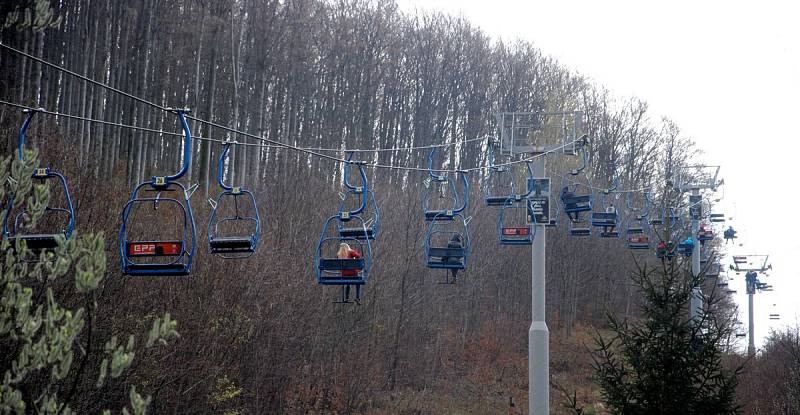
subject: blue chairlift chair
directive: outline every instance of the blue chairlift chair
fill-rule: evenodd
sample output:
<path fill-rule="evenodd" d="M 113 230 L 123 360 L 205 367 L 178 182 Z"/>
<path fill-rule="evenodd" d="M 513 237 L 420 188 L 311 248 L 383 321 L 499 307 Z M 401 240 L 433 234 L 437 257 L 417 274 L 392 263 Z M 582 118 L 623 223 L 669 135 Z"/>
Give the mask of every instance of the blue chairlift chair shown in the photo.
<path fill-rule="evenodd" d="M 703 246 L 707 241 L 711 241 L 714 239 L 715 235 L 713 229 L 709 227 L 701 226 L 700 230 L 698 232 L 697 239 Z"/>
<path fill-rule="evenodd" d="M 463 211 L 467 203 L 469 186 L 464 173 L 460 172 L 458 175 L 463 187 L 463 194 L 461 198 L 461 206 L 459 207 L 459 198 L 456 192 L 456 188 L 455 181 L 442 171 L 433 170 L 433 163 L 434 155 L 437 149 L 435 147 L 430 153 L 428 159 L 428 169 L 429 183 L 423 196 L 422 205 L 425 221 L 440 220 L 452 220 L 455 214 Z"/>
<path fill-rule="evenodd" d="M 494 145 L 490 143 L 488 157 L 489 166 L 485 184 L 483 190 L 484 196 L 484 200 L 487 206 L 492 207 L 500 207 L 504 206 L 508 198 L 515 194 L 514 171 L 509 165 L 497 166 L 494 165 Z"/>
<path fill-rule="evenodd" d="M 563 212 L 567 214 L 570 223 L 569 230 L 571 235 L 576 236 L 587 236 L 591 235 L 591 229 L 582 217 L 582 212 L 592 212 L 594 201 L 594 195 L 590 181 L 584 171 L 588 162 L 588 155 L 583 147 L 580 149 L 582 156 L 582 164 L 579 168 L 572 170 L 562 177 L 562 181 L 560 195 L 560 200 L 563 207 Z M 582 176 L 582 180 L 577 176 Z"/>
<path fill-rule="evenodd" d="M 425 266 L 430 269 L 441 269 L 446 271 L 443 284 L 455 284 L 458 271 L 466 268 L 471 250 L 471 243 L 468 224 L 470 220 L 459 213 L 450 220 L 441 220 L 435 219 L 430 221 L 424 240 Z"/>
<path fill-rule="evenodd" d="M 55 231 L 31 233 L 22 224 L 30 213 L 26 207 L 22 209 L 14 215 L 14 202 L 16 195 L 12 193 L 8 199 L 3 225 L 3 237 L 7 238 L 13 249 L 17 249 L 17 244 L 23 242 L 29 251 L 30 255 L 26 255 L 29 261 L 38 261 L 42 252 L 53 251 L 58 245 L 58 241 L 61 237 L 68 241 L 73 233 L 75 225 L 75 215 L 70 192 L 64 176 L 48 167 L 36 167 L 33 172 L 31 177 L 35 180 L 43 183 L 49 180 L 53 180 L 63 193 L 64 203 L 60 206 L 49 205 L 44 207 L 44 213 L 39 222 L 62 215 L 66 216 L 63 229 Z M 38 109 L 26 109 L 22 112 L 27 115 L 18 135 L 18 156 L 20 161 L 24 161 L 24 146 L 27 130 Z"/>
<path fill-rule="evenodd" d="M 600 209 L 592 211 L 591 222 L 592 226 L 601 228 L 600 236 L 604 238 L 618 238 L 619 234 L 618 227 L 620 223 L 620 215 L 618 209 L 612 204 L 607 204 L 606 199 L 616 188 L 618 183 L 615 181 L 611 188 L 604 190 L 600 199 L 600 203 L 595 207 Z"/>
<path fill-rule="evenodd" d="M 346 190 L 343 194 L 339 209 L 340 213 L 348 211 L 348 203 L 355 198 L 360 203 L 364 202 L 364 193 L 366 193 L 366 201 L 363 207 L 358 214 L 362 221 L 351 221 L 347 220 L 337 221 L 338 230 L 341 237 L 345 238 L 366 239 L 375 240 L 379 233 L 381 221 L 380 209 L 375 198 L 374 192 L 369 188 L 363 166 L 363 162 L 353 162 L 358 169 L 361 185 L 357 186 L 351 183 L 349 179 L 350 169 L 351 163 L 345 163 L 343 177 Z M 352 153 L 348 153 L 347 158 L 348 162 L 352 161 Z"/>
<path fill-rule="evenodd" d="M 250 257 L 257 248 L 261 233 L 261 222 L 258 207 L 253 193 L 243 188 L 227 185 L 224 181 L 224 164 L 232 143 L 225 143 L 218 162 L 218 171 L 217 180 L 222 190 L 215 202 L 210 216 L 207 230 L 209 251 L 211 253 L 227 259 L 240 259 Z M 223 214 L 226 210 L 232 202 L 233 214 Z M 222 233 L 222 229 L 228 230 Z"/>
<path fill-rule="evenodd" d="M 510 195 L 501 208 L 496 227 L 499 240 L 502 245 L 531 245 L 535 234 L 535 226 L 530 225 L 534 216 L 529 207 L 528 198 L 531 192 L 530 189 L 527 193 Z M 530 162 L 526 162 L 528 179 L 533 179 L 533 173 Z"/>
<path fill-rule="evenodd" d="M 329 217 L 324 223 L 315 254 L 314 265 L 317 282 L 322 285 L 331 285 L 342 286 L 341 299 L 338 303 L 349 303 L 353 302 L 350 297 L 351 287 L 355 288 L 355 302 L 360 303 L 362 287 L 367 283 L 373 261 L 372 246 L 371 242 L 377 234 L 376 229 L 363 218 L 361 214 L 365 211 L 371 193 L 362 162 L 353 162 L 349 153 L 345 168 L 345 185 L 348 189 L 347 193 L 340 204 L 338 213 Z M 357 164 L 361 180 L 361 186 L 352 186 L 349 181 L 349 164 Z M 358 207 L 350 209 L 345 205 L 350 195 L 356 195 L 360 201 Z M 356 253 L 355 257 L 345 251 L 347 247 Z M 339 254 L 349 254 L 343 256 Z"/>
<path fill-rule="evenodd" d="M 129 201 L 125 204 L 122 214 L 122 224 L 119 235 L 119 245 L 122 273 L 126 275 L 139 276 L 174 276 L 189 275 L 196 247 L 196 235 L 195 222 L 190 203 L 190 191 L 178 181 L 188 170 L 191 164 L 192 148 L 191 133 L 185 116 L 189 109 L 171 109 L 177 116 L 184 132 L 183 159 L 181 170 L 171 176 L 154 176 L 149 180 L 141 183 L 134 188 Z M 140 206 L 146 209 L 152 205 L 151 215 L 158 216 L 149 224 L 151 228 L 147 232 L 158 232 L 170 218 L 160 217 L 159 206 L 170 206 L 179 212 L 178 217 L 172 218 L 180 229 L 172 238 L 155 237 L 135 238 L 131 236 L 130 228 L 139 222 L 134 220 L 135 208 Z M 161 197 L 172 192 L 178 192 L 177 197 Z M 143 192 L 155 192 L 155 197 L 143 196 Z"/>
<path fill-rule="evenodd" d="M 651 230 L 648 219 L 650 209 L 649 200 L 645 191 L 645 205 L 643 209 L 638 209 L 633 205 L 632 198 L 632 193 L 627 193 L 626 198 L 627 207 L 631 214 L 630 218 L 626 222 L 625 230 L 628 248 L 632 250 L 643 250 L 650 249 L 651 243 Z"/>
<path fill-rule="evenodd" d="M 470 249 L 469 220 L 463 214 L 469 204 L 469 184 L 463 171 L 459 171 L 458 174 L 463 186 L 463 193 L 460 206 L 456 197 L 446 199 L 445 204 L 439 203 L 438 209 L 431 209 L 430 198 L 426 195 L 423 200 L 424 218 L 429 224 L 424 239 L 425 266 L 431 269 L 443 269 L 451 271 L 454 281 L 457 271 L 465 268 L 468 261 Z M 433 169 L 433 157 L 436 150 L 435 147 L 429 155 L 428 174 L 433 183 L 453 183 L 446 175 Z M 450 190 L 455 194 L 453 185 Z"/>

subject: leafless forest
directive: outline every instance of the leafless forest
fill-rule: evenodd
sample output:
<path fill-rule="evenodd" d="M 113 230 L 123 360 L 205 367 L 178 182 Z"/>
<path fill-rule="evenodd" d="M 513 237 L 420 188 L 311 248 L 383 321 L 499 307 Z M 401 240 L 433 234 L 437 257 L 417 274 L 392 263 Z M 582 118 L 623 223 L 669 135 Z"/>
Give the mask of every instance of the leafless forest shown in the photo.
<path fill-rule="evenodd" d="M 123 277 L 117 247 L 121 211 L 133 185 L 152 176 L 176 172 L 181 158 L 181 138 L 40 114 L 31 125 L 27 145 L 40 149 L 44 162 L 65 173 L 74 199 L 78 233 L 104 232 L 109 266 L 95 314 L 79 340 L 88 350 L 102 348 L 109 331 L 144 332 L 145 319 L 169 311 L 178 322 L 179 339 L 169 348 L 157 352 L 138 350 L 133 368 L 98 392 L 77 366 L 72 377 L 80 380 L 71 406 L 79 413 L 95 413 L 127 401 L 127 383 L 152 396 L 151 413 L 503 413 L 527 408 L 527 333 L 531 318 L 530 249 L 498 245 L 495 225 L 498 213 L 481 202 L 482 173 L 469 174 L 472 252 L 469 265 L 455 285 L 441 285 L 445 272 L 424 267 L 421 241 L 426 230 L 421 208 L 424 173 L 372 168 L 366 171 L 382 212 L 382 230 L 373 247 L 374 263 L 361 305 L 332 304 L 339 289 L 316 284 L 312 259 L 324 220 L 337 212 L 342 178 L 341 164 L 286 149 L 266 146 L 234 146 L 226 180 L 254 191 L 262 220 L 262 241 L 254 257 L 230 262 L 207 253 L 205 227 L 212 207 L 205 200 L 219 193 L 215 168 L 222 146 L 210 141 L 194 140 L 192 167 L 183 181 L 200 185 L 191 200 L 198 226 L 198 249 L 190 277 Z M 445 15 L 402 13 L 391 0 L 223 0 L 77 0 L 50 3 L 61 24 L 38 31 L 9 24 L 0 33 L 2 43 L 163 106 L 191 108 L 196 117 L 273 140 L 304 147 L 339 148 L 381 148 L 423 146 L 495 134 L 495 112 L 583 110 L 590 143 L 590 174 L 594 184 L 605 185 L 618 173 L 622 188 L 654 188 L 659 195 L 675 167 L 703 159 L 701 150 L 671 121 L 649 110 L 645 100 L 619 96 L 562 65 L 528 42 L 498 42 L 464 19 Z M 640 300 L 627 279 L 635 265 L 657 261 L 651 251 L 633 252 L 620 239 L 572 238 L 563 224 L 547 231 L 547 316 L 551 334 L 551 380 L 590 404 L 600 402 L 588 355 L 595 329 L 602 331 L 606 312 L 636 319 Z M 5 50 L 0 50 L 0 99 L 67 114 L 180 133 L 175 117 Z M 796 334 L 774 337 L 762 356 L 749 363 L 741 387 L 747 413 L 793 413 L 789 395 L 800 401 L 800 386 L 767 377 L 766 362 L 785 368 L 800 358 Z M 470 167 L 487 164 L 484 141 L 451 147 L 443 153 L 448 166 Z M 13 153 L 22 116 L 18 108 L 0 105 L 1 154 Z M 425 168 L 427 151 L 367 153 L 365 161 Z M 191 121 L 192 135 L 249 142 L 253 140 Z M 556 183 L 579 159 L 560 156 L 548 158 L 548 172 Z M 0 6 L 0 17 L 29 2 L 15 0 Z M 78 306 L 67 283 L 59 288 L 59 297 Z M 152 217 L 153 229 L 173 219 Z M 562 393 L 551 390 L 554 411 Z M 735 354 L 731 338 L 731 361 L 743 359 Z"/>

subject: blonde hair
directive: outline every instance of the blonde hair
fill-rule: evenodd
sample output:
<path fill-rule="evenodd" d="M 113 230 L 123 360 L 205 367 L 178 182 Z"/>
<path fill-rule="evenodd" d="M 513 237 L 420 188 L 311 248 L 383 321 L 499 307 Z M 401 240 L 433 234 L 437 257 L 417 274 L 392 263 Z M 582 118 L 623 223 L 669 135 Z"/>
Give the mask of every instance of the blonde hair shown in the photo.
<path fill-rule="evenodd" d="M 337 253 L 337 257 L 341 259 L 346 259 L 350 255 L 348 255 L 351 248 L 348 244 L 343 242 L 344 243 L 340 243 L 339 248 Z"/>

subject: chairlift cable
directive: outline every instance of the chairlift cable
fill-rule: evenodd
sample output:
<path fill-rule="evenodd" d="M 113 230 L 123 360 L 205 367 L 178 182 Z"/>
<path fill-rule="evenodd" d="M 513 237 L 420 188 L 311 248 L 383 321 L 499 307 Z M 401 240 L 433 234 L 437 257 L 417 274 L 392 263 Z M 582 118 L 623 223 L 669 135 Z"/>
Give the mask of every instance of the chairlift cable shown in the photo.
<path fill-rule="evenodd" d="M 101 87 L 155 108 L 164 111 L 169 111 L 169 108 L 136 96 L 62 67 L 35 56 L 2 43 L 0 43 L 0 47 L 4 48 L 40 63 L 78 78 L 97 86 Z M 341 163 L 347 163 L 344 159 L 319 153 L 323 151 L 334 151 L 333 149 L 307 149 L 244 132 L 190 115 L 186 115 L 186 118 L 222 130 L 272 144 L 276 146 L 306 153 L 311 155 Z M 424 168 L 416 168 L 401 166 L 395 166 L 365 163 L 365 166 L 380 168 L 421 171 L 428 171 Z M 435 145 L 421 146 L 419 149 L 428 149 L 455 145 L 467 142 L 485 139 L 485 136 L 477 138 Z M 364 149 L 342 150 L 336 149 L 335 151 L 368 152 L 412 150 L 419 148 L 413 147 L 396 149 Z M 440 170 L 444 172 L 457 172 L 460 170 Z M 469 170 L 480 170 L 484 167 L 477 167 Z M 236 143 L 240 146 L 245 143 Z"/>
<path fill-rule="evenodd" d="M 370 167 L 394 170 L 417 171 L 426 172 L 430 169 L 422 167 L 400 166 L 375 163 L 365 163 L 358 161 L 349 161 L 345 159 L 320 153 L 313 149 L 309 149 L 286 144 L 276 141 L 262 138 L 227 127 L 211 123 L 213 125 L 231 132 L 248 136 L 271 143 L 273 145 L 266 145 L 262 143 L 249 143 L 196 136 L 191 137 L 196 140 L 241 146 L 283 148 L 303 152 L 308 154 L 340 163 L 361 164 L 365 167 Z M 109 126 L 178 137 L 184 137 L 181 133 L 172 132 L 96 119 L 52 111 L 42 108 L 36 108 L 11 102 L 0 100 L 0 104 L 25 109 L 36 109 L 39 113 L 83 121 L 97 123 Z M 562 149 L 573 144 L 574 141 L 544 153 L 537 154 L 527 158 L 494 165 L 499 166 L 513 165 L 531 161 Z M 435 169 L 434 171 L 445 173 L 472 172 L 486 170 L 491 166 L 477 166 L 465 169 Z M 421 146 L 413 149 L 438 148 L 442 145 Z M 199 120 L 195 117 L 191 117 L 187 115 L 187 119 Z M 480 137 L 472 140 L 485 139 L 485 137 Z M 395 149 L 373 149 L 378 150 L 397 150 Z M 341 150 L 348 152 L 352 150 Z"/>

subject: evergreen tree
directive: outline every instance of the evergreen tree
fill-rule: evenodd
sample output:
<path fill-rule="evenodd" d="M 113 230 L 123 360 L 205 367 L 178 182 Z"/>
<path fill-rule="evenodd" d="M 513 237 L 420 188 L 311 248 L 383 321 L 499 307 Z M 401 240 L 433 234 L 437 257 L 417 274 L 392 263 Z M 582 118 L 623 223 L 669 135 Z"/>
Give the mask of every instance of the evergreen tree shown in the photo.
<path fill-rule="evenodd" d="M 632 278 L 633 283 L 643 294 L 642 319 L 634 321 L 622 321 L 613 315 L 608 314 L 608 324 L 613 333 L 608 339 L 598 334 L 594 360 L 594 366 L 603 397 L 613 414 L 656 414 L 735 414 L 741 412 L 735 401 L 736 378 L 741 372 L 741 366 L 731 371 L 723 368 L 723 340 L 730 336 L 731 330 L 716 314 L 718 301 L 714 295 L 704 298 L 704 307 L 696 322 L 687 315 L 693 288 L 701 286 L 704 276 L 693 277 L 687 265 L 680 259 L 674 259 L 654 268 L 639 268 Z"/>
<path fill-rule="evenodd" d="M 96 313 L 96 293 L 107 269 L 103 233 L 60 239 L 54 252 L 42 252 L 36 262 L 29 262 L 32 254 L 22 241 L 12 246 L 5 236 L 0 243 L 0 252 L 4 253 L 0 268 L 0 377 L 0 414 L 15 413 L 71 414 L 69 403 L 81 392 L 90 394 L 94 391 L 80 390 L 87 375 L 98 392 L 109 378 L 117 378 L 133 363 L 135 338 L 132 334 L 123 342 L 113 335 L 103 344 L 94 332 L 102 317 Z M 0 162 L 0 199 L 8 203 L 9 195 L 14 194 L 13 209 L 27 208 L 21 227 L 31 231 L 42 218 L 51 195 L 47 184 L 35 184 L 30 175 L 36 165 L 36 153 L 27 151 L 25 162 L 7 157 Z M 166 345 L 168 339 L 176 337 L 176 322 L 168 314 L 154 321 L 146 343 L 146 349 L 158 344 Z M 132 385 L 128 393 L 130 409 L 122 407 L 122 413 L 144 414 L 151 398 L 141 396 Z M 80 305 L 65 306 L 58 302 L 65 292 L 73 305 L 76 300 Z"/>

